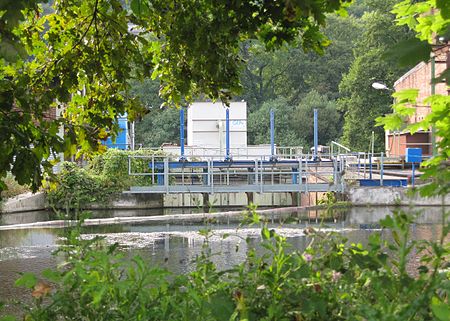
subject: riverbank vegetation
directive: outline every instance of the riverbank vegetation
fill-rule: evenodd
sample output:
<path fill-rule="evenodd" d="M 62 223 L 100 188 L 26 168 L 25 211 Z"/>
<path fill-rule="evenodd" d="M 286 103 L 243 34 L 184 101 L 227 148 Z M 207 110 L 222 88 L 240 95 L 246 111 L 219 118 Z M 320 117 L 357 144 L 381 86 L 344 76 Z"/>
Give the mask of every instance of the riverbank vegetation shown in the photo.
<path fill-rule="evenodd" d="M 72 209 L 80 210 L 94 203 L 108 203 L 114 195 L 129 189 L 132 186 L 147 186 L 152 184 L 151 176 L 142 175 L 138 176 L 129 175 L 129 164 L 132 172 L 151 174 L 149 164 L 152 156 L 156 157 L 164 155 L 161 151 L 145 150 L 140 150 L 132 151 L 128 150 L 108 149 L 105 153 L 95 156 L 84 166 L 71 162 L 65 162 L 60 165 L 60 171 L 56 174 L 49 177 L 45 185 L 45 190 L 48 196 L 48 201 L 53 208 L 60 209 L 65 209 L 67 214 Z"/>
<path fill-rule="evenodd" d="M 163 268 L 151 267 L 141 258 L 137 256 L 131 259 L 118 250 L 119 244 L 107 245 L 99 238 L 88 240 L 81 239 L 78 228 L 69 232 L 66 243 L 58 249 L 65 259 L 64 268 L 44 271 L 40 277 L 27 273 L 17 280 L 16 285 L 27 287 L 36 303 L 24 311 L 26 320 L 247 320 L 432 320 L 447 321 L 450 312 L 448 302 L 450 287 L 448 264 L 450 249 L 444 241 L 449 230 L 446 226 L 437 240 L 417 241 L 409 239 L 414 217 L 398 211 L 381 221 L 382 231 L 372 232 L 367 245 L 349 243 L 341 233 L 307 229 L 308 245 L 305 251 L 298 251 L 289 244 L 286 239 L 267 227 L 266 223 L 251 210 L 243 215 L 243 225 L 261 225 L 261 242 L 256 249 L 248 243 L 249 251 L 244 262 L 227 270 L 218 270 L 212 259 L 217 253 L 210 253 L 209 238 L 214 234 L 213 230 L 203 230 L 204 244 L 202 253 L 193 264 L 192 272 L 180 275 L 173 275 Z"/>
<path fill-rule="evenodd" d="M 6 188 L 0 193 L 0 200 L 4 200 L 13 197 L 17 196 L 24 193 L 31 192 L 31 189 L 26 185 L 20 185 L 15 179 L 11 173 L 7 173 L 5 178 L 4 179 L 4 183 Z"/>

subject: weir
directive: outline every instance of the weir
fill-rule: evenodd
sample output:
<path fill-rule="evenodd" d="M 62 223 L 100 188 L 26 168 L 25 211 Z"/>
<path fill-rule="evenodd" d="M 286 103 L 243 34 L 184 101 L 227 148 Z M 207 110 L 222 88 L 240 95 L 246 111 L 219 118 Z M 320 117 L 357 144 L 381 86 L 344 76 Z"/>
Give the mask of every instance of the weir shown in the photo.
<path fill-rule="evenodd" d="M 224 193 L 247 192 L 265 193 L 284 192 L 325 192 L 330 191 L 343 192 L 343 184 L 339 170 L 341 166 L 338 160 L 322 160 L 316 161 L 307 157 L 295 159 L 282 159 L 274 160 L 270 159 L 242 160 L 216 160 L 212 158 L 199 161 L 173 161 L 170 157 L 152 156 L 130 156 L 129 162 L 131 166 L 132 158 L 151 158 L 148 162 L 150 171 L 146 173 L 133 172 L 130 167 L 129 175 L 144 175 L 149 177 L 149 186 L 139 186 L 133 187 L 126 193 Z"/>
<path fill-rule="evenodd" d="M 239 119 L 236 112 L 241 110 L 241 114 L 245 114 L 246 106 L 241 104 L 220 107 L 216 106 L 194 107 L 194 114 L 188 114 L 188 139 L 192 145 L 185 146 L 185 108 L 180 109 L 180 143 L 178 155 L 152 156 L 128 156 L 129 175 L 149 177 L 146 186 L 134 186 L 124 193 L 173 194 L 201 193 L 206 200 L 209 194 L 220 193 L 246 193 L 249 203 L 253 198 L 253 193 L 291 193 L 292 200 L 299 198 L 297 193 L 320 192 L 344 192 L 344 175 L 358 181 L 361 186 L 406 186 L 408 180 L 394 176 L 385 177 L 383 153 L 375 158 L 373 153 L 353 153 L 345 146 L 332 142 L 331 153 L 319 144 L 319 134 L 318 109 L 314 109 L 313 121 L 314 127 L 314 144 L 310 154 L 304 154 L 301 147 L 299 153 L 278 153 L 284 148 L 275 146 L 275 110 L 271 109 L 269 119 L 270 149 L 258 155 L 249 155 L 250 146 L 246 144 L 246 135 L 239 135 L 239 129 L 232 136 L 230 122 L 245 123 L 246 119 Z M 208 145 L 214 143 L 215 139 L 219 139 L 217 153 L 205 154 L 185 153 L 185 147 L 198 151 Z M 221 152 L 221 121 L 225 119 L 225 151 Z M 245 143 L 240 149 L 246 149 L 246 154 L 237 154 L 233 152 L 232 141 L 237 147 L 244 139 Z M 136 171 L 132 168 L 137 159 L 146 164 L 146 170 Z M 376 158 L 379 175 L 375 178 L 374 163 Z M 337 146 L 337 153 L 333 153 L 333 145 Z M 211 111 L 215 116 L 205 115 Z M 197 132 L 193 132 L 192 128 L 197 128 Z"/>

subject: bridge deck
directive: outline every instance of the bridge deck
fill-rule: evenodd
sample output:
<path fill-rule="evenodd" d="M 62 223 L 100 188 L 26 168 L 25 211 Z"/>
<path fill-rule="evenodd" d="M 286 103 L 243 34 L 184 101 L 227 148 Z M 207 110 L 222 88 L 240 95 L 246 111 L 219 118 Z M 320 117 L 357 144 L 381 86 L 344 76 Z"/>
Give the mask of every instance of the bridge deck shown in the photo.
<path fill-rule="evenodd" d="M 227 161 L 211 159 L 207 160 L 175 161 L 167 157 L 152 157 L 148 164 L 148 172 L 133 172 L 131 159 L 129 157 L 129 175 L 148 176 L 148 186 L 134 186 L 124 193 L 152 193 L 156 194 L 185 193 L 239 193 L 246 192 L 267 193 L 290 192 L 316 192 L 339 191 L 343 189 L 338 173 L 339 161 L 327 159 L 315 161 L 309 158 L 265 160 L 264 159 Z"/>
<path fill-rule="evenodd" d="M 128 191 L 123 192 L 125 193 L 154 193 L 158 194 L 165 193 L 171 194 L 172 193 L 207 193 L 211 194 L 216 193 L 240 193 L 247 192 L 266 193 L 289 192 L 316 192 L 341 191 L 343 186 L 323 183 L 310 183 L 308 184 L 280 184 L 270 185 L 266 184 L 262 185 L 249 184 L 241 185 L 220 185 L 216 186 L 200 185 L 175 185 L 161 186 L 157 185 L 153 186 L 134 186 Z"/>

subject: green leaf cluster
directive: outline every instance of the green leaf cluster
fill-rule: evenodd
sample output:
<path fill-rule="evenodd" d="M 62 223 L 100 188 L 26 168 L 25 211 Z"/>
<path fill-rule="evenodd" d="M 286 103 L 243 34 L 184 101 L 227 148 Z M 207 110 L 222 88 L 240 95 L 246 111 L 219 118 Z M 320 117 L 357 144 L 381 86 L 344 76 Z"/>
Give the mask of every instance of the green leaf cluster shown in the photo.
<path fill-rule="evenodd" d="M 57 209 L 66 209 L 66 215 L 70 217 L 73 214 L 71 210 L 79 211 L 93 204 L 100 204 L 105 205 L 111 200 L 113 196 L 133 186 L 147 186 L 152 184 L 151 176 L 129 176 L 129 157 L 138 156 L 145 156 L 148 158 L 133 158 L 130 160 L 131 170 L 135 172 L 144 173 L 151 173 L 149 166 L 150 156 L 155 155 L 162 155 L 157 152 L 141 150 L 131 151 L 127 151 L 116 149 L 108 149 L 105 153 L 94 157 L 87 166 L 82 167 L 75 163 L 67 162 L 61 164 L 61 169 L 59 173 L 49 178 L 45 185 L 49 203 L 53 207 Z"/>
<path fill-rule="evenodd" d="M 313 145 L 313 119 L 314 109 L 318 109 L 319 127 L 319 134 L 322 144 L 327 144 L 339 137 L 342 121 L 335 102 L 313 90 L 306 95 L 297 105 L 291 105 L 286 98 L 281 97 L 277 99 L 265 102 L 260 108 L 249 115 L 248 128 L 251 144 L 259 144 L 270 143 L 270 118 L 270 110 L 274 110 L 275 114 L 275 141 L 280 146 L 303 146 L 307 148 Z"/>

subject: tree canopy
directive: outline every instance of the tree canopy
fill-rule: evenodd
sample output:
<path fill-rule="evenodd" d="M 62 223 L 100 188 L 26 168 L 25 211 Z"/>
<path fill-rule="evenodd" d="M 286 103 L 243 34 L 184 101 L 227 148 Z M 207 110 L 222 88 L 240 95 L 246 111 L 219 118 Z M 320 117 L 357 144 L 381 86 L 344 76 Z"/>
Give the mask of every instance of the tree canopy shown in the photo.
<path fill-rule="evenodd" d="M 63 151 L 67 153 L 86 153 L 100 148 L 99 139 L 118 130 L 114 122 L 116 115 L 126 112 L 133 118 L 140 112 L 140 104 L 130 93 L 129 79 L 158 78 L 161 83 L 160 94 L 168 104 L 177 105 L 201 93 L 210 98 L 226 100 L 240 90 L 239 73 L 243 61 L 239 49 L 240 42 L 246 39 L 257 39 L 269 50 L 288 42 L 297 41 L 303 48 L 320 52 L 328 41 L 319 28 L 325 24 L 327 12 L 343 12 L 342 5 L 350 0 L 255 1 L 203 0 L 132 0 L 126 3 L 118 0 L 75 0 L 55 1 L 50 12 L 44 15 L 41 4 L 48 1 L 5 0 L 0 5 L 1 58 L 0 63 L 0 125 L 2 132 L 0 140 L 0 176 L 4 177 L 11 170 L 20 183 L 30 183 L 34 190 L 41 184 L 43 169 L 50 169 L 49 154 Z M 65 105 L 63 117 L 55 121 L 48 120 L 45 113 L 58 105 Z M 57 130 L 63 124 L 65 132 L 64 138 L 58 137 Z"/>

